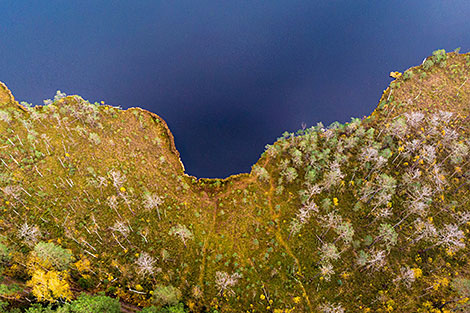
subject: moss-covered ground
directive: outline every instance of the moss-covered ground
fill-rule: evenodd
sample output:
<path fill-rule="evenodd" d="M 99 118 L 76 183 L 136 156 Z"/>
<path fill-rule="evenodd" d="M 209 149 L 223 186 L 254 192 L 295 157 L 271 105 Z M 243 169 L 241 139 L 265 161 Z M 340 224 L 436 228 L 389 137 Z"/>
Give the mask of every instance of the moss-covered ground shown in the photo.
<path fill-rule="evenodd" d="M 267 148 L 250 173 L 237 175 L 224 179 L 199 179 L 185 174 L 173 137 L 165 122 L 157 115 L 139 108 L 124 110 L 102 103 L 90 103 L 79 97 L 60 94 L 41 107 L 17 103 L 5 85 L 0 85 L 0 258 L 4 280 L 0 288 L 0 297 L 14 306 L 21 306 L 38 299 L 39 286 L 50 293 L 51 301 L 68 301 L 80 292 L 96 293 L 101 291 L 122 301 L 124 311 L 131 312 L 150 305 L 161 306 L 170 303 L 169 293 L 193 312 L 462 312 L 469 311 L 470 269 L 469 263 L 470 215 L 470 54 L 436 52 L 421 65 L 400 73 L 384 92 L 375 111 L 367 118 L 355 118 L 345 124 L 319 125 L 293 133 L 286 133 Z M 45 248 L 44 241 L 65 249 L 73 256 L 61 269 L 50 255 L 65 255 L 60 248 Z M 39 274 L 57 271 L 62 285 L 47 284 Z M 69 287 L 71 296 L 64 292 L 53 290 Z M 13 283 L 18 289 L 7 289 Z"/>

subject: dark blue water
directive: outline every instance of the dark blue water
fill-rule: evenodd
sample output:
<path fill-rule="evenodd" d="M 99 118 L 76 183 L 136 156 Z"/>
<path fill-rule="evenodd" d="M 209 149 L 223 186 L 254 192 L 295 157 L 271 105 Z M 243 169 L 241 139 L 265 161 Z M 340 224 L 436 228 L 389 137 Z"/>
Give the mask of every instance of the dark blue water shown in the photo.
<path fill-rule="evenodd" d="M 188 173 L 201 177 L 224 177 L 234 173 L 247 172 L 263 151 L 265 144 L 271 143 L 285 131 L 296 131 L 303 124 L 312 125 L 321 120 L 326 125 L 336 120 L 343 122 L 369 114 L 374 109 L 381 94 L 390 81 L 389 72 L 417 65 L 436 48 L 452 50 L 461 45 L 463 53 L 470 50 L 470 0 L 378 1 L 241 1 L 71 1 L 27 1 L 5 0 L 0 2 L 0 80 L 7 84 L 17 99 L 39 104 L 44 99 L 53 97 L 57 89 L 70 94 L 78 94 L 93 102 L 103 100 L 110 104 L 124 107 L 141 106 L 162 116 L 170 126 Z"/>

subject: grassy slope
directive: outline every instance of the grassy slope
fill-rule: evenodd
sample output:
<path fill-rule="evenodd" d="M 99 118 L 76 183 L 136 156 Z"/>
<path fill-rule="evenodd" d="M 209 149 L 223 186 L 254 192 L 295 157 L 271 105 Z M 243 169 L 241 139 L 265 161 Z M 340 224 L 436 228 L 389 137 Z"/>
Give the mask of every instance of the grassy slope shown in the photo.
<path fill-rule="evenodd" d="M 136 108 L 123 111 L 107 105 L 90 105 L 78 97 L 67 97 L 45 107 L 23 108 L 16 103 L 6 87 L 0 85 L 0 109 L 9 116 L 0 123 L 0 187 L 13 187 L 0 194 L 0 231 L 14 256 L 5 270 L 6 275 L 27 280 L 23 264 L 32 246 L 18 236 L 18 230 L 26 223 L 37 226 L 41 233 L 40 240 L 54 242 L 72 250 L 76 260 L 89 260 L 92 265 L 90 271 L 72 270 L 73 286 L 79 291 L 78 279 L 84 275 L 90 283 L 90 291 L 104 290 L 134 304 L 149 305 L 150 293 L 157 284 L 172 285 L 182 290 L 184 302 L 196 311 L 218 308 L 224 311 L 276 311 L 308 312 L 320 310 L 321 306 L 341 306 L 348 312 L 411 312 L 453 308 L 462 297 L 450 283 L 454 277 L 469 277 L 467 246 L 456 251 L 439 242 L 447 225 L 458 223 L 458 216 L 469 211 L 468 154 L 457 160 L 450 157 L 459 141 L 468 146 L 470 99 L 470 55 L 447 54 L 446 66 L 434 65 L 426 71 L 420 66 L 407 70 L 414 73 L 411 78 L 400 77 L 385 91 L 378 107 L 367 119 L 323 131 L 318 128 L 284 136 L 266 150 L 250 174 L 241 174 L 222 180 L 198 179 L 186 175 L 167 124 L 155 114 Z M 436 163 L 417 158 L 419 150 L 408 155 L 406 147 L 413 139 L 436 148 Z M 137 273 L 136 259 L 144 251 L 157 258 L 154 274 L 143 277 Z M 433 190 L 425 203 L 425 213 L 410 212 L 414 197 L 427 185 Z M 234 285 L 221 292 L 215 281 L 218 271 L 241 276 Z M 433 238 L 418 240 L 419 220 L 431 223 L 438 230 Z M 143 198 L 146 191 L 161 196 L 163 202 L 158 209 L 145 209 Z M 363 152 L 366 147 L 375 147 L 387 161 L 380 166 L 365 158 Z M 394 280 L 406 264 L 417 275 L 410 286 Z M 168 232 L 176 225 L 185 225 L 194 236 L 185 242 Z M 440 110 L 454 112 L 450 122 L 430 125 L 431 116 Z M 415 126 L 404 117 L 406 112 L 422 112 L 426 117 Z M 387 241 L 380 231 L 382 225 L 392 225 L 398 238 Z M 378 188 L 384 185 L 382 173 L 394 178 L 395 186 L 387 194 Z M 340 255 L 327 257 L 320 249 L 327 243 L 334 244 Z M 122 183 L 113 185 L 112 172 L 126 175 Z M 116 222 L 123 222 L 129 230 L 128 234 L 115 231 Z M 434 169 L 440 165 L 444 183 L 437 184 Z M 379 266 L 370 260 L 381 252 L 387 256 Z M 306 199 L 307 190 L 318 185 L 322 190 Z M 464 223 L 458 225 L 468 242 L 469 226 Z M 301 208 L 309 205 L 312 210 L 300 219 Z M 345 227 L 354 229 L 351 239 L 345 235 Z M 107 202 L 114 197 L 118 203 L 114 209 Z M 447 139 L 452 128 L 457 132 L 456 138 Z M 331 264 L 334 273 L 320 272 Z M 365 255 L 366 262 L 362 267 L 357 260 Z M 340 175 L 335 177 L 335 163 L 340 167 Z M 418 171 L 419 178 L 410 178 L 412 171 Z M 142 286 L 143 294 L 134 292 Z"/>

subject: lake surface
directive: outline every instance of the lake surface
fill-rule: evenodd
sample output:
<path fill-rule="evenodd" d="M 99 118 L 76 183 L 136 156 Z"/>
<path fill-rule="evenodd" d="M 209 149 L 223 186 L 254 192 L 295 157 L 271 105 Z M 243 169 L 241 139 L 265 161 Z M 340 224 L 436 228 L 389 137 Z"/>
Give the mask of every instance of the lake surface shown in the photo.
<path fill-rule="evenodd" d="M 177 1 L 113 1 L 113 5 L 95 1 L 2 1 L 0 5 L 0 80 L 6 83 L 18 100 L 41 104 L 43 99 L 52 98 L 58 89 L 68 94 L 78 94 L 92 102 L 104 100 L 108 104 L 126 107 L 139 106 L 154 112 L 164 118 L 172 131 L 187 172 L 198 177 L 222 177 L 241 172 L 248 172 L 263 151 L 266 144 L 272 144 L 285 130 L 293 132 L 305 125 L 310 126 L 320 121 L 327 125 L 334 121 L 347 122 L 350 118 L 366 116 L 375 108 L 382 92 L 391 80 L 388 76 L 391 71 L 401 71 L 418 64 L 439 47 L 450 51 L 462 46 L 461 52 L 470 51 L 470 0 L 441 1 L 434 0 L 412 1 L 290 1 Z"/>

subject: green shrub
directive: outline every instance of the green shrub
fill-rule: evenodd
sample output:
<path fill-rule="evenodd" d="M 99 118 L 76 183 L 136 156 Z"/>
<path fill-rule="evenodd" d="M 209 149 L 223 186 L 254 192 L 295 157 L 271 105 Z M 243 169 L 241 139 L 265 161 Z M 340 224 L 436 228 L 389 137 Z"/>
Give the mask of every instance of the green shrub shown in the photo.
<path fill-rule="evenodd" d="M 441 67 L 445 67 L 446 65 L 446 61 L 447 57 L 446 52 L 444 49 L 439 49 L 432 52 L 435 63 L 440 65 Z"/>
<path fill-rule="evenodd" d="M 412 78 L 413 76 L 413 72 L 409 70 L 407 72 L 406 70 L 403 74 L 403 78 L 405 81 Z"/>
<path fill-rule="evenodd" d="M 53 310 L 51 306 L 45 307 L 43 307 L 39 304 L 33 304 L 32 306 L 25 311 L 25 313 L 53 313 L 57 311 Z"/>
<path fill-rule="evenodd" d="M 90 133 L 89 136 L 89 140 L 96 145 L 100 144 L 101 142 L 101 140 L 98 134 L 94 133 Z"/>
<path fill-rule="evenodd" d="M 96 295 L 92 296 L 84 294 L 81 294 L 78 299 L 58 309 L 56 313 L 91 313 L 89 312 L 98 313 L 120 313 L 121 309 L 119 301 L 116 299 L 102 295 Z"/>
<path fill-rule="evenodd" d="M 23 290 L 18 284 L 10 284 L 8 285 L 4 284 L 0 284 L 0 296 L 9 296 L 19 292 Z"/>
<path fill-rule="evenodd" d="M 423 65 L 423 68 L 426 70 L 430 69 L 434 64 L 434 61 L 433 60 L 429 58 L 429 59 L 426 60 Z"/>
<path fill-rule="evenodd" d="M 58 270 L 64 270 L 68 268 L 70 264 L 72 256 L 71 252 L 62 248 L 62 247 L 56 245 L 52 243 L 39 242 L 34 248 L 34 252 L 38 258 L 47 263 L 48 262 L 55 268 Z"/>
<path fill-rule="evenodd" d="M 154 291 L 152 299 L 153 303 L 158 306 L 173 305 L 179 304 L 178 303 L 181 298 L 181 293 L 179 289 L 170 285 L 166 286 L 161 285 L 157 285 Z"/>
<path fill-rule="evenodd" d="M 470 295 L 470 279 L 460 278 L 454 278 L 452 282 L 452 288 L 457 291 L 459 295 L 463 297 L 468 297 L 466 296 Z"/>
<path fill-rule="evenodd" d="M 177 305 L 165 307 L 159 309 L 154 306 L 149 307 L 142 310 L 141 313 L 186 313 L 188 312 L 184 307 L 183 303 L 178 303 Z"/>
<path fill-rule="evenodd" d="M 81 278 L 77 279 L 79 280 L 77 281 L 81 288 L 86 289 L 84 290 L 91 289 L 95 284 L 93 280 L 94 279 L 89 278 L 89 279 L 81 277 Z"/>
<path fill-rule="evenodd" d="M 143 308 L 141 312 L 142 313 L 160 313 L 161 311 L 161 310 L 156 308 L 155 306 L 150 306 L 152 307 Z"/>
<path fill-rule="evenodd" d="M 457 291 L 457 292 L 462 299 L 464 299 L 470 295 L 470 279 L 462 278 L 455 278 L 454 280 L 453 278 L 451 285 L 453 290 Z M 464 303 L 458 303 L 457 308 L 461 310 L 457 312 L 468 312 L 469 309 L 470 311 L 470 303 Z"/>
<path fill-rule="evenodd" d="M 18 308 L 13 308 L 9 310 L 7 309 L 9 305 L 9 303 L 8 302 L 0 301 L 0 312 L 5 313 L 21 313 L 20 309 Z"/>
<path fill-rule="evenodd" d="M 446 67 L 447 63 L 446 62 L 447 57 L 446 53 L 444 49 L 441 49 L 433 51 L 432 56 L 427 58 L 422 67 L 426 70 L 430 69 L 434 64 L 438 64 L 441 67 Z"/>
<path fill-rule="evenodd" d="M 9 260 L 10 258 L 9 252 L 10 254 L 10 252 L 7 246 L 1 243 L 0 244 L 0 262 L 4 262 Z"/>

